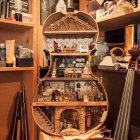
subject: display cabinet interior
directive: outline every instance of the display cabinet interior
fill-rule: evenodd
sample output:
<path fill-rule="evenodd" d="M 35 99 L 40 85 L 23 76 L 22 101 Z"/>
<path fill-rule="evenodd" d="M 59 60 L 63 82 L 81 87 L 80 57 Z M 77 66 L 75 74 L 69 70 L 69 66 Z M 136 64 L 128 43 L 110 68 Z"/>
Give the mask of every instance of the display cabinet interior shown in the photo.
<path fill-rule="evenodd" d="M 98 25 L 92 17 L 82 12 L 57 12 L 50 15 L 44 22 L 42 31 L 45 47 L 44 51 L 46 56 L 48 67 L 48 71 L 43 78 L 39 79 L 38 92 L 35 94 L 34 99 L 32 104 L 33 114 L 35 121 L 41 130 L 52 136 L 56 136 L 60 138 L 63 134 L 65 136 L 68 135 L 73 136 L 75 135 L 80 137 L 96 130 L 101 126 L 102 126 L 107 116 L 108 110 L 108 101 L 107 94 L 100 79 L 92 74 L 90 66 L 90 60 L 95 52 L 95 44 L 97 40 L 99 33 Z M 91 120 L 89 123 L 89 119 Z"/>

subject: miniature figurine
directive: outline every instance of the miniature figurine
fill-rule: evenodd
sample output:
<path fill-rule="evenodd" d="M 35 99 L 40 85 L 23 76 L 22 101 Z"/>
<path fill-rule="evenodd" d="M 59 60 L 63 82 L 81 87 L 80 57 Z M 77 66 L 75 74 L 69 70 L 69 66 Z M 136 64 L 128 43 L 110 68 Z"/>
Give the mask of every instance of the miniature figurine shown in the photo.
<path fill-rule="evenodd" d="M 62 52 L 61 48 L 59 47 L 57 42 L 54 41 L 53 43 L 54 47 L 54 52 L 58 52 L 56 53 Z"/>
<path fill-rule="evenodd" d="M 62 95 L 59 93 L 61 92 L 57 90 L 53 90 L 52 95 L 51 101 L 59 101 L 57 100 L 58 98 L 59 97 L 56 97 Z"/>
<path fill-rule="evenodd" d="M 52 77 L 56 77 L 56 62 L 54 61 L 52 74 Z"/>

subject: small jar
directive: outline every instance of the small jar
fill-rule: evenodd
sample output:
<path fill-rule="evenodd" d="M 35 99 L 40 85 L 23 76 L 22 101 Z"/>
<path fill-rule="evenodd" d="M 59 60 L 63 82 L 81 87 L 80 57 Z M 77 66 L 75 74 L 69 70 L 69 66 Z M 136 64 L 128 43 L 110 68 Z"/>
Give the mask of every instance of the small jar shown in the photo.
<path fill-rule="evenodd" d="M 22 14 L 23 13 L 17 12 L 15 14 L 15 20 L 18 21 L 22 22 Z"/>
<path fill-rule="evenodd" d="M 22 1 L 20 0 L 15 0 L 15 20 L 18 21 L 22 22 Z"/>

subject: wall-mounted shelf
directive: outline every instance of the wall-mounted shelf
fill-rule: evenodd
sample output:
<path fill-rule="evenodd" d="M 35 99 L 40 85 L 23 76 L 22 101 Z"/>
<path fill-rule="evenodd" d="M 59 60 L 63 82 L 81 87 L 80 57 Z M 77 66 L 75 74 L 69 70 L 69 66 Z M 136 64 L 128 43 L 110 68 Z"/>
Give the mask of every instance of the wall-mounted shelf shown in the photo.
<path fill-rule="evenodd" d="M 127 69 L 123 68 L 122 68 L 119 70 L 114 70 L 112 66 L 112 68 L 108 68 L 107 67 L 103 68 L 100 68 L 96 69 L 98 68 L 94 69 L 93 67 L 93 70 L 97 70 L 105 72 L 109 72 L 122 73 L 126 73 Z"/>
<path fill-rule="evenodd" d="M 15 21 L 6 19 L 1 19 L 0 17 L 0 29 L 3 30 L 18 31 L 25 31 L 29 29 L 32 29 L 34 26 L 35 25 L 31 23 L 27 23 Z"/>
<path fill-rule="evenodd" d="M 98 102 L 94 101 L 96 102 L 33 102 L 32 105 L 35 106 L 107 106 L 108 104 L 109 103 L 105 101 L 101 102 L 103 101 L 96 101 Z"/>
<path fill-rule="evenodd" d="M 0 71 L 2 72 L 3 71 L 30 71 L 34 70 L 34 67 L 0 67 Z"/>
<path fill-rule="evenodd" d="M 140 7 L 136 8 L 135 8 L 130 11 L 129 10 L 127 14 L 126 11 L 122 11 L 112 15 L 106 16 L 103 18 L 96 20 L 99 26 L 100 30 L 106 31 L 113 30 L 124 27 L 125 26 L 129 24 L 135 24 L 140 22 L 140 18 L 137 17 L 140 17 Z"/>

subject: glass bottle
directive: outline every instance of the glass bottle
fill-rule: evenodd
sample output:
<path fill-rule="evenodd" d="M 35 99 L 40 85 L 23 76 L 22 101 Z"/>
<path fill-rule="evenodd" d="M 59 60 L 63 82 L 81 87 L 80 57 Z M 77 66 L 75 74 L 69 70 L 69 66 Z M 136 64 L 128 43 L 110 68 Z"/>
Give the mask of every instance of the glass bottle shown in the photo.
<path fill-rule="evenodd" d="M 6 67 L 6 48 L 5 44 L 1 43 L 0 46 L 0 67 Z"/>
<path fill-rule="evenodd" d="M 10 4 L 8 0 L 4 0 L 0 1 L 0 18 L 4 18 L 5 19 L 10 17 Z"/>
<path fill-rule="evenodd" d="M 48 0 L 41 0 L 40 7 L 40 24 L 42 25 L 44 21 L 49 15 L 50 13 L 51 15 L 50 1 Z"/>
<path fill-rule="evenodd" d="M 0 46 L 0 51 L 1 61 L 5 61 L 6 59 L 6 48 L 5 44 L 1 43 Z"/>
<path fill-rule="evenodd" d="M 15 20 L 18 21 L 22 21 L 22 1 L 20 0 L 15 0 Z"/>
<path fill-rule="evenodd" d="M 64 1 L 65 0 L 58 0 L 58 2 L 56 6 L 56 12 L 62 11 L 60 12 L 65 11 L 66 11 L 66 5 Z"/>
<path fill-rule="evenodd" d="M 66 0 L 66 3 L 67 11 L 73 11 L 74 9 L 74 0 Z"/>
<path fill-rule="evenodd" d="M 135 9 L 138 5 L 138 0 L 132 0 L 132 2 L 131 2 Z"/>
<path fill-rule="evenodd" d="M 109 53 L 109 47 L 107 43 L 108 42 L 104 42 L 105 52 L 107 56 Z"/>

